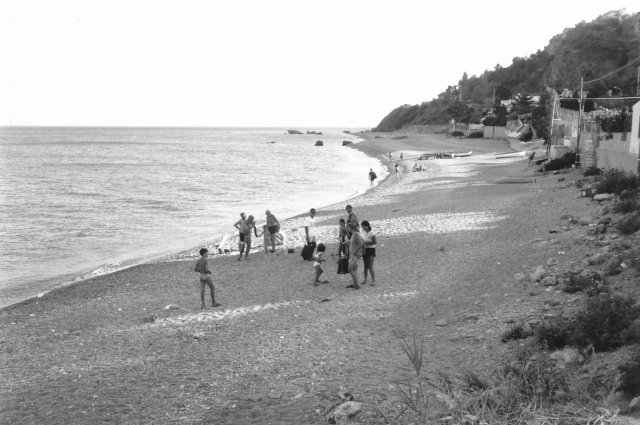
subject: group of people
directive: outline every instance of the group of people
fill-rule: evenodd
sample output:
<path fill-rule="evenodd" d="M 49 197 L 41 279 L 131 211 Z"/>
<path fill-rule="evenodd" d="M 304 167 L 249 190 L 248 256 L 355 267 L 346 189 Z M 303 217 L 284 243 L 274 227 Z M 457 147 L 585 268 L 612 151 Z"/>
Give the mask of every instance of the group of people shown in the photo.
<path fill-rule="evenodd" d="M 345 207 L 348 215 L 346 219 L 339 219 L 339 264 L 342 259 L 346 259 L 348 263 L 347 270 L 352 278 L 352 283 L 346 288 L 358 289 L 362 288 L 357 276 L 358 264 L 362 258 L 364 266 L 364 278 L 362 285 L 366 284 L 370 274 L 371 279 L 371 286 L 375 285 L 375 274 L 373 266 L 376 255 L 377 236 L 373 233 L 370 223 L 365 220 L 360 223 L 350 204 Z M 317 247 L 317 253 L 313 255 L 315 274 L 314 286 L 323 283 L 329 283 L 325 280 L 321 281 L 320 277 L 323 273 L 322 264 L 325 260 L 324 255 L 326 248 L 321 242 Z M 315 225 L 315 209 L 311 209 L 309 217 L 305 223 L 306 246 L 316 247 L 316 235 L 313 229 Z"/>
<path fill-rule="evenodd" d="M 266 224 L 263 226 L 262 233 L 258 234 L 253 215 L 245 216 L 245 212 L 240 214 L 241 217 L 234 225 L 239 232 L 239 252 L 238 261 L 242 261 L 243 253 L 247 261 L 251 247 L 252 239 L 252 232 L 257 237 L 263 236 L 265 253 L 268 253 L 268 246 L 271 245 L 271 252 L 275 252 L 276 234 L 280 228 L 279 220 L 272 214 L 270 210 L 265 210 L 266 220 Z"/>
<path fill-rule="evenodd" d="M 367 284 L 367 280 L 370 274 L 371 280 L 370 286 L 375 286 L 375 273 L 373 267 L 376 254 L 376 247 L 377 239 L 368 221 L 359 222 L 351 205 L 346 205 L 347 219 L 339 219 L 339 259 L 348 259 L 348 272 L 351 276 L 352 282 L 347 288 L 358 289 L 362 288 L 357 276 L 358 264 L 362 258 L 364 266 L 364 278 L 362 285 Z M 271 252 L 275 252 L 276 236 L 281 224 L 269 210 L 265 210 L 266 222 L 260 235 L 258 233 L 253 216 L 241 213 L 241 218 L 233 225 L 238 229 L 240 241 L 239 245 L 240 253 L 237 261 L 241 261 L 243 255 L 247 260 L 251 247 L 252 233 L 257 237 L 263 235 L 265 239 L 265 253 L 269 253 L 267 245 L 271 244 Z M 323 265 L 326 261 L 325 254 L 327 246 L 323 243 L 316 244 L 317 235 L 316 228 L 316 210 L 312 208 L 304 224 L 306 244 L 311 250 L 315 274 L 314 287 L 329 281 L 320 279 L 323 271 Z M 205 309 L 205 290 L 207 286 L 210 288 L 212 307 L 217 307 L 221 305 L 215 300 L 215 292 L 208 260 L 208 248 L 202 248 L 199 252 L 201 257 L 195 265 L 195 270 L 199 275 L 201 287 L 201 308 Z"/>

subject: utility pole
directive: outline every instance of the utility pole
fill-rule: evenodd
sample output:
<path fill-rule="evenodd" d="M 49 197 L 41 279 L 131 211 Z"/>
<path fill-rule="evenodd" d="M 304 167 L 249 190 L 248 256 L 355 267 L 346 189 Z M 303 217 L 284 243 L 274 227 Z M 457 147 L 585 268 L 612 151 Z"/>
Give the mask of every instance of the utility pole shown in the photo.
<path fill-rule="evenodd" d="M 576 167 L 580 167 L 580 141 L 581 133 L 582 119 L 584 103 L 583 97 L 584 97 L 583 93 L 584 87 L 584 79 L 585 78 L 581 77 L 580 91 L 579 100 L 579 111 L 578 128 L 576 148 Z"/>

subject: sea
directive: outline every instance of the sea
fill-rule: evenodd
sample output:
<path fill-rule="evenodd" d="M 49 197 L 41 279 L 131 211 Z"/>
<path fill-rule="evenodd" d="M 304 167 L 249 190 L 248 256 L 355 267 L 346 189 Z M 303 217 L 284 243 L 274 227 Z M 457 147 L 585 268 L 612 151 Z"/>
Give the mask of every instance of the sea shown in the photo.
<path fill-rule="evenodd" d="M 299 130 L 304 134 L 289 134 L 286 128 L 150 128 L 0 127 L 0 307 L 47 292 L 56 287 L 166 257 L 191 248 L 216 243 L 226 233 L 236 232 L 233 226 L 241 212 L 255 215 L 259 229 L 265 219 L 264 211 L 269 208 L 280 220 L 351 198 L 369 189 L 368 172 L 371 167 L 382 178 L 388 172 L 379 160 L 343 145 L 343 140 L 359 144 L 358 129 L 319 128 Z"/>

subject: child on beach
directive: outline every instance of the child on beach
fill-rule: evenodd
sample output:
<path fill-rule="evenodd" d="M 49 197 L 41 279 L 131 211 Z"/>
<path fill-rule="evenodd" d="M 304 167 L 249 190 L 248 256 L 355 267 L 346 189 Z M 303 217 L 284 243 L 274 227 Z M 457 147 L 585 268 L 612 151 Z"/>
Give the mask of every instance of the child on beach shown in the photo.
<path fill-rule="evenodd" d="M 212 303 L 212 307 L 217 307 L 222 305 L 215 301 L 215 295 L 213 283 L 211 277 L 211 271 L 209 267 L 208 260 L 208 251 L 205 247 L 199 250 L 201 257 L 197 262 L 195 267 L 195 271 L 199 273 L 201 288 L 201 303 L 202 301 L 201 309 L 205 309 L 205 285 L 209 286 L 210 290 Z"/>
<path fill-rule="evenodd" d="M 264 224 L 262 228 L 262 233 L 256 236 L 261 236 L 262 234 L 263 238 L 264 248 L 265 254 L 268 254 L 268 249 L 269 245 L 271 242 L 271 238 L 270 233 L 269 233 L 267 224 Z"/>
<path fill-rule="evenodd" d="M 329 282 L 326 280 L 320 281 L 319 279 L 323 271 L 321 264 L 325 261 L 324 257 L 324 253 L 326 249 L 325 245 L 321 242 L 317 247 L 317 252 L 314 256 L 314 261 L 315 277 L 314 286 L 319 286 L 317 285 L 321 283 L 325 284 Z"/>
<path fill-rule="evenodd" d="M 373 268 L 374 261 L 376 256 L 376 241 L 377 243 L 376 235 L 372 231 L 370 223 L 366 220 L 361 222 L 361 226 L 364 231 L 362 235 L 364 244 L 364 252 L 363 256 L 364 268 L 364 280 L 363 284 L 366 284 L 368 273 L 369 272 L 371 276 L 371 286 L 375 286 L 375 274 Z"/>

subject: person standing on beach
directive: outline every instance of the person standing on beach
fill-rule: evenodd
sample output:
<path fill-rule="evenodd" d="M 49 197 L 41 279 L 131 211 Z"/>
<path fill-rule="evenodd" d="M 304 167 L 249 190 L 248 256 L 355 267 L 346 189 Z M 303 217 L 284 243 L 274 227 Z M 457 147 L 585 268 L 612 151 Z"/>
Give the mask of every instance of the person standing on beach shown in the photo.
<path fill-rule="evenodd" d="M 212 303 L 212 307 L 217 307 L 221 305 L 215 301 L 215 295 L 214 286 L 211 277 L 212 272 L 211 272 L 208 261 L 208 251 L 205 247 L 199 250 L 201 257 L 197 262 L 194 270 L 199 273 L 201 288 L 200 295 L 201 293 L 201 309 L 205 309 L 205 285 L 209 287 L 211 296 Z"/>
<path fill-rule="evenodd" d="M 363 284 L 366 284 L 368 272 L 371 274 L 371 286 L 376 286 L 373 266 L 376 255 L 376 244 L 377 240 L 376 236 L 372 231 L 371 224 L 365 220 L 360 223 L 363 230 L 362 234 L 364 246 L 363 258 L 364 266 L 364 279 Z"/>
<path fill-rule="evenodd" d="M 376 173 L 371 169 L 370 169 L 369 173 L 370 187 L 372 187 L 374 186 L 374 182 L 377 177 Z"/>
<path fill-rule="evenodd" d="M 395 175 L 396 179 L 399 179 L 399 164 L 396 160 L 395 165 Z"/>
<path fill-rule="evenodd" d="M 311 250 L 310 254 L 312 255 L 315 250 L 316 246 L 316 230 L 315 232 L 316 221 L 315 217 L 316 211 L 313 207 L 310 210 L 309 216 L 306 218 L 304 227 L 305 231 L 306 240 L 306 244 L 310 246 Z"/>
<path fill-rule="evenodd" d="M 248 256 L 251 248 L 252 238 L 252 229 L 256 237 L 258 237 L 257 230 L 255 224 L 254 218 L 251 214 L 244 222 L 239 229 L 242 236 L 240 244 L 240 253 L 237 261 L 241 261 L 243 253 L 245 253 L 245 259 L 248 260 Z"/>
<path fill-rule="evenodd" d="M 354 212 L 351 205 L 347 205 L 345 208 L 348 214 L 347 221 L 346 219 L 347 237 L 350 239 L 353 232 L 359 232 L 359 225 L 357 217 Z"/>
<path fill-rule="evenodd" d="M 241 219 L 234 223 L 234 227 L 238 228 L 239 234 L 239 249 L 241 249 L 244 243 L 244 233 L 242 229 L 246 220 L 245 212 L 241 212 L 243 213 L 240 213 Z"/>
<path fill-rule="evenodd" d="M 358 264 L 362 256 L 364 242 L 362 237 L 358 231 L 354 231 L 351 235 L 349 242 L 349 272 L 352 278 L 352 284 L 347 286 L 347 288 L 360 289 L 357 279 L 357 270 Z"/>
<path fill-rule="evenodd" d="M 342 217 L 339 221 L 339 257 L 348 255 L 347 253 L 348 249 L 347 242 L 347 234 L 348 234 L 345 221 Z"/>
<path fill-rule="evenodd" d="M 275 216 L 269 211 L 271 210 L 266 210 L 265 214 L 266 214 L 267 227 L 270 237 L 272 247 L 271 252 L 275 252 L 276 234 L 280 228 L 279 222 Z"/>

